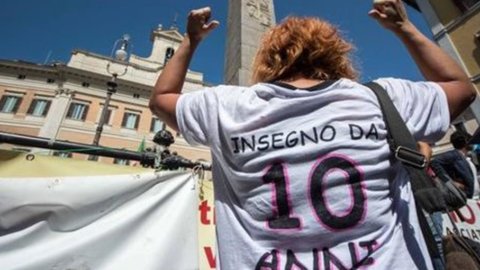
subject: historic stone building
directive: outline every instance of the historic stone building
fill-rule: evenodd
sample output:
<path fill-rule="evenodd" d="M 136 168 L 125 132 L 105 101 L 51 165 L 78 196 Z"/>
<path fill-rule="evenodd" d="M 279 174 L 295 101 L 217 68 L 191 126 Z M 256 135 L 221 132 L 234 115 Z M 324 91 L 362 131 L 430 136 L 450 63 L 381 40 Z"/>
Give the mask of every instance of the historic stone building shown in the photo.
<path fill-rule="evenodd" d="M 0 120 L 1 132 L 13 133 L 47 138 L 53 140 L 66 140 L 77 143 L 92 144 L 107 93 L 107 82 L 112 79 L 112 73 L 119 73 L 117 91 L 112 95 L 99 145 L 103 147 L 120 148 L 136 151 L 144 140 L 147 147 L 153 147 L 152 139 L 155 133 L 166 126 L 153 115 L 148 108 L 148 101 L 154 84 L 164 65 L 177 49 L 183 37 L 176 28 L 164 29 L 160 26 L 150 34 L 153 45 L 150 57 L 144 58 L 132 54 L 128 62 L 117 61 L 109 57 L 80 50 L 74 50 L 68 63 L 56 63 L 43 65 L 16 60 L 0 60 Z M 188 146 L 178 134 L 175 138 L 176 143 L 170 149 L 192 160 L 202 159 L 210 160 L 209 148 Z M 204 87 L 203 74 L 199 72 L 189 71 L 183 91 L 188 92 Z M 127 164 L 133 164 L 129 161 L 100 157 L 100 162 Z M 80 159 L 86 159 L 87 155 L 65 152 L 56 154 L 71 156 Z M 2 144 L 2 148 L 13 148 L 19 150 L 30 150 L 18 145 L 13 146 Z M 38 149 L 34 151 L 49 151 Z"/>
<path fill-rule="evenodd" d="M 165 64 L 179 46 L 182 36 L 176 28 L 164 29 L 160 26 L 152 32 L 151 39 L 153 43 L 151 55 L 145 58 L 131 55 L 128 63 L 113 60 L 111 56 L 104 56 L 81 50 L 74 50 L 68 63 L 56 63 L 43 65 L 16 60 L 0 60 L 0 131 L 42 137 L 54 140 L 64 140 L 87 144 L 92 144 L 107 93 L 107 83 L 112 77 L 111 73 L 125 74 L 117 78 L 117 91 L 112 96 L 100 141 L 100 146 L 136 150 L 145 138 L 146 147 L 153 147 L 152 139 L 155 133 L 165 127 L 150 111 L 147 104 L 154 83 Z M 405 2 L 415 7 L 424 15 L 432 30 L 435 41 L 457 59 L 465 69 L 478 90 L 480 89 L 480 0 L 451 0 L 445 1 L 429 0 L 423 1 L 405 0 Z M 273 0 L 249 0 L 241 1 L 229 0 L 227 43 L 225 54 L 225 62 L 224 79 L 226 83 L 248 85 L 251 73 L 250 68 L 261 34 L 275 23 Z M 180 136 L 175 136 L 176 142 L 170 149 L 192 160 L 203 159 L 210 160 L 209 148 L 188 146 Z M 471 134 L 477 128 L 480 121 L 480 102 L 478 99 L 463 116 L 456 120 L 457 128 L 466 128 Z M 205 86 L 202 73 L 189 70 L 183 91 L 193 91 Z M 100 157 L 100 161 L 110 163 L 129 163 L 125 160 L 114 160 L 110 158 Z M 59 153 L 63 155 L 71 155 L 75 158 L 86 159 L 86 155 L 72 153 Z M 12 146 L 3 144 L 0 148 L 15 148 L 21 150 L 29 150 L 19 145 Z M 448 148 L 448 134 L 440 145 L 440 148 Z"/>

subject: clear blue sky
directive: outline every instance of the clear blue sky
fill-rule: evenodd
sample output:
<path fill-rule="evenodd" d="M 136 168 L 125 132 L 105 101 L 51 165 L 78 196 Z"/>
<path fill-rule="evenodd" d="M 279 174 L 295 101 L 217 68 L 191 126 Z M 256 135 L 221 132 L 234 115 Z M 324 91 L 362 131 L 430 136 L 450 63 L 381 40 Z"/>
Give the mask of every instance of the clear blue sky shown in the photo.
<path fill-rule="evenodd" d="M 191 9 L 207 6 L 212 7 L 214 18 L 220 21 L 221 25 L 209 36 L 199 48 L 196 56 L 191 65 L 192 70 L 203 72 L 205 81 L 215 84 L 223 83 L 223 74 L 224 52 L 226 32 L 227 0 L 115 0 L 2 0 L 0 11 L 0 34 L 3 38 L 0 44 L 0 59 L 17 59 L 43 64 L 51 51 L 50 60 L 67 62 L 73 49 L 82 49 L 109 56 L 113 43 L 126 32 L 132 37 L 133 53 L 143 57 L 149 56 L 151 50 L 150 33 L 157 25 L 171 26 L 176 13 L 178 14 L 178 26 L 183 34 L 187 14 Z M 277 22 L 288 15 L 317 16 L 331 21 L 342 29 L 346 37 L 356 45 L 355 58 L 361 70 L 361 79 L 365 81 L 382 76 L 390 76 L 418 80 L 422 78 L 418 70 L 404 48 L 392 34 L 382 28 L 367 15 L 371 5 L 372 0 L 274 0 Z M 419 29 L 430 37 L 431 33 L 422 15 L 408 7 L 410 18 Z"/>

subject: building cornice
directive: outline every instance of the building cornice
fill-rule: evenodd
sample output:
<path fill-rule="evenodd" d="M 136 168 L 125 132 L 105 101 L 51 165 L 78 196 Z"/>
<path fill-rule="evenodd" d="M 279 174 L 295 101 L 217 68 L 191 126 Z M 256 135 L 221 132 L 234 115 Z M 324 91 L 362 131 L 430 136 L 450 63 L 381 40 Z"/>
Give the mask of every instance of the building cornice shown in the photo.
<path fill-rule="evenodd" d="M 118 61 L 110 57 L 108 57 L 98 54 L 79 49 L 74 49 L 71 54 L 74 54 L 81 53 L 87 56 L 109 61 L 109 62 L 116 63 L 121 65 L 125 65 L 125 62 Z M 127 65 L 137 69 L 149 72 L 153 72 L 153 73 L 157 72 L 163 68 L 164 67 L 154 68 L 150 68 L 142 66 L 137 64 L 131 63 Z M 138 58 L 138 57 L 139 56 L 135 57 Z"/>
<path fill-rule="evenodd" d="M 25 61 L 19 60 L 12 60 L 0 59 L 0 68 L 25 70 L 34 71 L 42 73 L 50 73 L 54 74 L 58 72 L 57 71 L 54 65 L 43 65 Z"/>
<path fill-rule="evenodd" d="M 139 70 L 154 73 L 160 73 L 161 70 L 163 70 L 164 66 L 158 63 L 136 55 L 133 55 L 134 58 L 160 65 L 158 68 L 150 68 L 140 65 L 133 63 L 128 63 L 128 66 Z M 112 58 L 82 50 L 77 49 L 72 51 L 72 54 L 80 53 L 85 55 L 89 57 L 95 58 L 108 61 L 112 63 L 116 63 L 117 64 L 126 66 L 126 63 L 112 59 Z M 188 70 L 187 75 L 185 81 L 187 82 L 199 84 L 204 85 L 203 80 L 199 80 L 193 79 L 188 75 L 190 74 L 195 75 L 200 73 L 192 70 Z M 139 85 L 146 85 L 144 86 L 152 87 L 152 86 L 141 84 Z M 92 73 L 88 69 L 87 72 Z M 80 70 L 82 69 L 77 69 Z"/>
<path fill-rule="evenodd" d="M 63 63 L 56 63 L 49 65 L 42 65 L 24 61 L 0 59 L 0 69 L 11 70 L 21 70 L 43 74 L 49 74 L 53 77 L 60 78 L 65 81 L 67 77 L 83 80 L 93 81 L 101 85 L 103 85 L 112 78 L 109 76 L 72 67 L 70 67 Z M 117 79 L 118 86 L 143 91 L 150 91 L 154 86 L 123 79 L 121 77 Z M 206 85 L 204 81 L 186 78 L 186 82 L 195 84 Z M 107 59 L 111 60 L 105 57 L 101 57 Z"/>

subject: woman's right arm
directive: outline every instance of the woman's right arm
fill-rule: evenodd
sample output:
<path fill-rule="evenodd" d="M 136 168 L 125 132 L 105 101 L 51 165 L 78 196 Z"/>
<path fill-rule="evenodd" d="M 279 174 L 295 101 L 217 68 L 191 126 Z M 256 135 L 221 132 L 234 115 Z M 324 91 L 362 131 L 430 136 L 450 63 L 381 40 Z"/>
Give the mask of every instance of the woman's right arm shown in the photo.
<path fill-rule="evenodd" d="M 368 14 L 377 20 L 382 26 L 396 34 L 406 47 L 426 80 L 438 83 L 444 91 L 448 102 L 451 122 L 457 117 L 472 103 L 476 96 L 476 92 L 467 75 L 455 60 L 446 53 L 437 45 L 421 33 L 408 19 L 405 8 L 401 0 L 385 0 L 381 1 L 375 1 L 373 9 Z"/>

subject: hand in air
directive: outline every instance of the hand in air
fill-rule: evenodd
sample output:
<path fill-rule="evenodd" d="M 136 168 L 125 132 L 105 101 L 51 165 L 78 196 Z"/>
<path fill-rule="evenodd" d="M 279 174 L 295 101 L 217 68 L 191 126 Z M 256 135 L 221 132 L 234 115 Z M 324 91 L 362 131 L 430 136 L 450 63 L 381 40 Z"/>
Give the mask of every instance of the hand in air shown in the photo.
<path fill-rule="evenodd" d="M 409 23 L 409 21 L 404 4 L 403 4 L 402 0 L 373 0 L 373 9 L 369 11 L 369 15 L 375 19 L 384 27 L 395 32 L 401 29 L 405 25 Z"/>
<path fill-rule="evenodd" d="M 187 29 L 187 33 L 190 38 L 195 41 L 199 41 L 203 39 L 207 34 L 219 25 L 219 22 L 215 20 L 209 22 L 211 15 L 211 11 L 210 7 L 204 7 L 204 8 L 193 10 L 189 13 L 188 18 Z"/>

